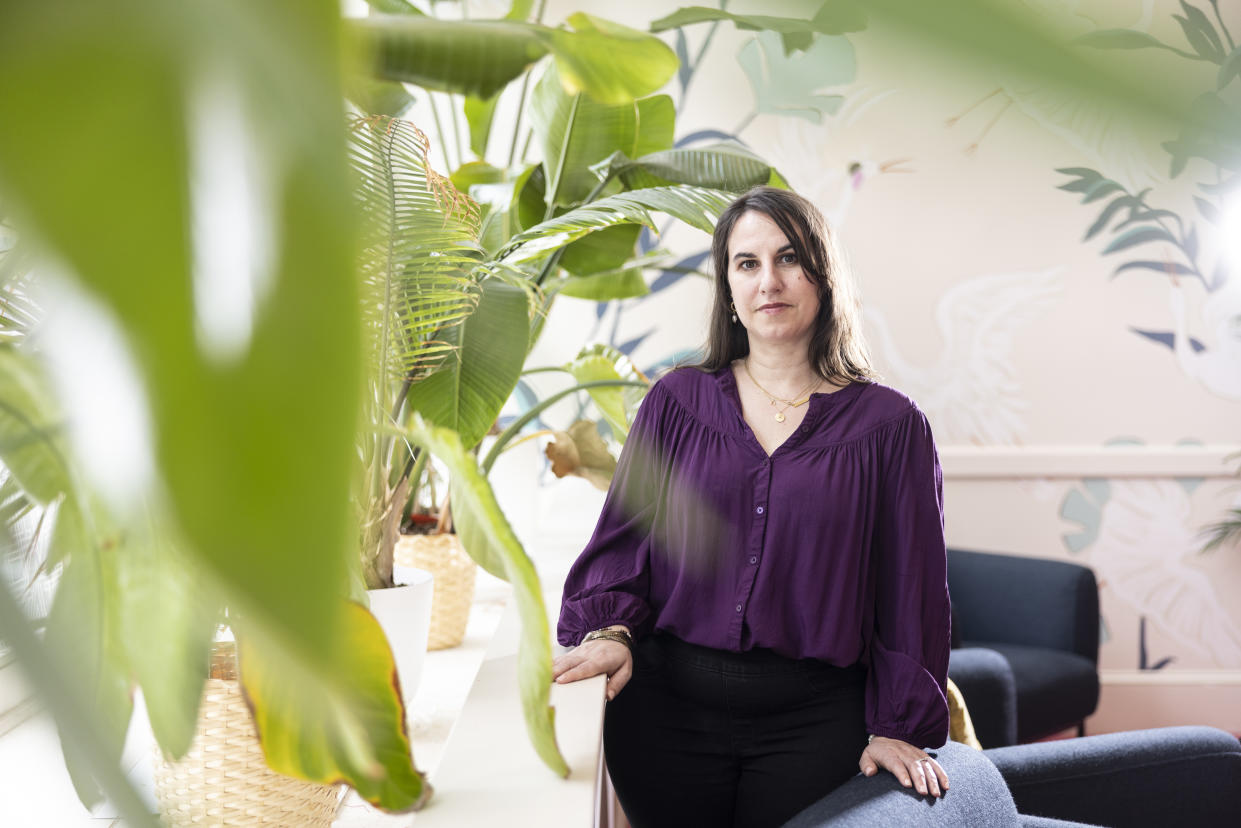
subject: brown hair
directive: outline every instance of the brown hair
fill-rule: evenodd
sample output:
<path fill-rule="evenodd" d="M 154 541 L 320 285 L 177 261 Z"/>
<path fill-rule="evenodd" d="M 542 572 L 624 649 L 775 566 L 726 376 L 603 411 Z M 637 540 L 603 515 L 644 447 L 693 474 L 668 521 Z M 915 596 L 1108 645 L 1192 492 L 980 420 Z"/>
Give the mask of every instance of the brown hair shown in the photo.
<path fill-rule="evenodd" d="M 810 363 L 824 379 L 839 384 L 876 377 L 861 330 L 860 305 L 842 252 L 819 210 L 808 200 L 792 191 L 763 186 L 751 189 L 736 200 L 721 213 L 714 232 L 711 251 L 715 288 L 704 359 L 695 367 L 714 372 L 749 354 L 746 330 L 740 323 L 732 321 L 731 296 L 728 280 L 728 242 L 736 222 L 748 211 L 761 212 L 776 224 L 792 245 L 804 274 L 817 287 L 820 304 L 809 346 Z"/>

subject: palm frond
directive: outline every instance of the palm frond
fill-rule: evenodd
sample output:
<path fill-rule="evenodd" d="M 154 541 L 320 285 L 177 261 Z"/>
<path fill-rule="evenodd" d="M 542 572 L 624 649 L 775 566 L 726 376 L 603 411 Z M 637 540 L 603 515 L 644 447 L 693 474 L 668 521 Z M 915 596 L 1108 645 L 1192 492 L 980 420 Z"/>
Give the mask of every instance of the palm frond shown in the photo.
<path fill-rule="evenodd" d="M 382 384 L 419 379 L 433 371 L 450 351 L 444 331 L 464 321 L 475 308 L 479 296 L 477 267 L 485 256 L 477 241 L 481 214 L 477 205 L 430 168 L 427 159 L 429 139 L 410 123 L 383 115 L 351 119 L 349 157 L 355 173 L 355 190 L 362 219 L 362 250 L 359 264 L 365 325 L 372 365 L 379 366 Z"/>
<path fill-rule="evenodd" d="M 653 213 L 663 213 L 708 233 L 712 232 L 718 216 L 735 198 L 734 194 L 712 189 L 688 186 L 654 187 L 623 192 L 577 208 L 538 224 L 513 237 L 495 257 L 511 266 L 538 259 L 592 232 L 621 224 L 638 224 L 657 229 Z"/>

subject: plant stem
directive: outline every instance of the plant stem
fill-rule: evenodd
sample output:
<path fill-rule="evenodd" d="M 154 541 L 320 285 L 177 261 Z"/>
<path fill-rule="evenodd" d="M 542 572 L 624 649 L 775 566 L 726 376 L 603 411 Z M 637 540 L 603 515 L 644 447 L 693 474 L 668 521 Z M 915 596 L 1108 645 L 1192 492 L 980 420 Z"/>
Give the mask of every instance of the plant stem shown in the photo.
<path fill-rule="evenodd" d="M 576 385 L 556 393 L 533 406 L 519 417 L 499 435 L 482 462 L 481 467 L 484 475 L 488 473 L 508 443 L 520 432 L 523 427 L 552 405 L 564 398 L 577 392 L 597 388 L 632 387 L 648 388 L 648 383 L 635 380 L 597 380 Z"/>
<path fill-rule="evenodd" d="M 91 709 L 80 688 L 89 684 L 73 677 L 37 637 L 4 579 L 0 579 L 0 635 L 12 648 L 43 703 L 47 705 L 56 721 L 63 741 L 77 750 L 86 761 L 100 787 L 118 809 L 127 825 L 158 828 L 158 822 L 148 811 L 111 756 L 90 713 Z"/>
<path fill-rule="evenodd" d="M 511 169 L 515 161 L 522 117 L 529 88 L 531 71 L 527 70 L 524 75 L 514 125 L 506 169 Z M 540 24 L 543 19 L 546 7 L 546 0 L 541 0 L 535 16 L 535 23 Z M 530 141 L 530 134 L 528 134 L 525 145 L 522 150 L 521 159 L 523 163 Z"/>
<path fill-rule="evenodd" d="M 428 102 L 432 113 L 440 148 L 444 158 L 445 169 L 450 172 L 453 168 L 448 152 L 448 145 L 445 139 L 445 134 L 443 130 L 441 120 L 435 102 L 435 93 L 428 91 Z"/>
<path fill-rule="evenodd" d="M 522 371 L 522 375 L 538 373 L 563 372 L 567 370 L 566 368 L 559 366 L 544 366 L 535 368 L 525 369 Z"/>
<path fill-rule="evenodd" d="M 530 72 L 528 69 L 523 78 L 516 116 L 515 120 L 506 169 L 512 169 L 515 160 L 521 124 L 523 114 L 530 81 Z"/>
<path fill-rule="evenodd" d="M 458 117 L 458 96 L 449 93 L 448 97 L 449 103 L 449 116 L 451 120 L 451 124 L 454 135 L 455 143 L 454 147 L 457 153 L 458 165 L 463 164 L 465 156 L 465 149 L 461 139 L 460 120 Z M 450 168 L 445 171 L 451 173 L 454 168 Z"/>
<path fill-rule="evenodd" d="M 526 158 L 528 155 L 529 147 L 533 137 L 533 130 L 529 129 L 527 132 L 520 155 L 519 159 L 521 163 L 524 163 Z"/>

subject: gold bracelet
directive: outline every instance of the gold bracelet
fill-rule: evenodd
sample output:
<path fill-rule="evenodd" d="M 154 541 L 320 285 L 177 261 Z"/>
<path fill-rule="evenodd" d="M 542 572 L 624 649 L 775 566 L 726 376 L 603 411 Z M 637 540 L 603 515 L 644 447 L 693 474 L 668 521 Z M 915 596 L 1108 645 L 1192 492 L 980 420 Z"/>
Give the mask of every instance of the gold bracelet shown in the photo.
<path fill-rule="evenodd" d="M 594 640 L 609 640 L 623 644 L 632 651 L 634 647 L 632 635 L 626 631 L 621 629 L 601 629 L 589 632 L 583 638 L 582 643 Z"/>

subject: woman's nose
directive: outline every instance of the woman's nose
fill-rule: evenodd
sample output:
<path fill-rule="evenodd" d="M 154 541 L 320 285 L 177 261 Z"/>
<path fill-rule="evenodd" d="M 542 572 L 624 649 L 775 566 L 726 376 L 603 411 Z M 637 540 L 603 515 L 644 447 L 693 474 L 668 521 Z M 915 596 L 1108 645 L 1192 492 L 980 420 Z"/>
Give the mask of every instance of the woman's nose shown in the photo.
<path fill-rule="evenodd" d="M 782 287 L 782 282 L 776 267 L 770 264 L 764 266 L 760 278 L 760 291 L 764 293 L 769 293 L 778 292 Z"/>

